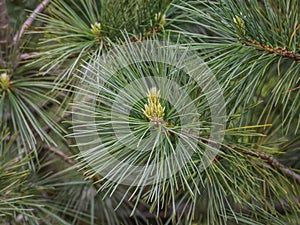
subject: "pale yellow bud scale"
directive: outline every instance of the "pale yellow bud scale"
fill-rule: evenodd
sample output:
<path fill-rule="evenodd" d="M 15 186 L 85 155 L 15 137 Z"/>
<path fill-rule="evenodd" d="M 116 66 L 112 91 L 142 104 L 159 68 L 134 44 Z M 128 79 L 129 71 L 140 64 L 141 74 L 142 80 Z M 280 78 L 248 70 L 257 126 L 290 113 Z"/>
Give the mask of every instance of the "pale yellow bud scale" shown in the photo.
<path fill-rule="evenodd" d="M 160 95 L 160 91 L 159 91 L 154 87 L 150 89 L 148 93 L 148 104 L 145 104 L 144 114 L 149 120 L 154 121 L 162 121 L 164 116 L 164 112 L 165 108 L 163 107 L 162 106 L 159 101 Z"/>

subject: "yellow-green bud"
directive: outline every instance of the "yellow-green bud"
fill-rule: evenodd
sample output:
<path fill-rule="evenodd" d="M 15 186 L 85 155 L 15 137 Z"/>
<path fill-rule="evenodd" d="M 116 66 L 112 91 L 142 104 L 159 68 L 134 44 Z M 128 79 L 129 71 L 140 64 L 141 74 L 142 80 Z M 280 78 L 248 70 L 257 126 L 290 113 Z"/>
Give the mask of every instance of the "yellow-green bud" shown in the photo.
<path fill-rule="evenodd" d="M 155 22 L 157 22 L 161 28 L 162 27 L 165 25 L 166 21 L 166 15 L 165 14 L 161 14 L 161 12 L 157 13 L 155 15 Z"/>
<path fill-rule="evenodd" d="M 10 80 L 6 73 L 2 73 L 4 74 L 1 74 L 0 79 L 0 83 L 3 90 L 8 90 L 10 82 Z"/>
<path fill-rule="evenodd" d="M 148 104 L 145 104 L 144 114 L 149 120 L 154 121 L 163 121 L 164 113 L 165 108 L 163 107 L 162 106 L 159 101 L 160 95 L 160 91 L 154 87 L 150 89 L 148 93 Z"/>
<path fill-rule="evenodd" d="M 243 19 L 238 16 L 234 15 L 236 16 L 233 18 L 234 23 L 237 25 L 239 30 L 245 35 L 246 31 L 245 30 L 245 24 Z"/>
<path fill-rule="evenodd" d="M 91 29 L 90 29 L 93 34 L 99 37 L 101 33 L 101 24 L 98 22 L 93 23 L 95 24 L 91 24 Z"/>

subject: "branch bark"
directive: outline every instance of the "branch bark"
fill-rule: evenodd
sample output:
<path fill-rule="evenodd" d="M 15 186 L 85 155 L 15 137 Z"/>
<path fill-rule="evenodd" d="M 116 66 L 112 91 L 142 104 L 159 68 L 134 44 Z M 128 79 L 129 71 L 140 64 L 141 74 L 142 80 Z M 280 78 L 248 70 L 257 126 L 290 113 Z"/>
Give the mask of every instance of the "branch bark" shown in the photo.
<path fill-rule="evenodd" d="M 46 145 L 42 148 L 44 149 L 52 152 L 59 157 L 64 161 L 72 166 L 77 169 L 78 172 L 82 172 L 80 173 L 86 178 L 90 180 L 95 187 L 95 188 L 99 189 L 101 188 L 101 184 L 99 182 L 101 178 L 98 176 L 96 176 L 90 177 L 88 172 L 87 174 L 86 171 L 82 169 L 78 168 L 78 166 L 76 166 L 76 161 L 72 159 L 67 155 L 65 153 L 54 147 L 52 146 Z"/>
<path fill-rule="evenodd" d="M 52 146 L 47 145 L 43 147 L 45 148 L 43 149 L 48 150 L 52 152 L 56 155 L 58 156 L 64 161 L 71 165 L 74 165 L 76 162 L 73 160 L 63 152 Z"/>
<path fill-rule="evenodd" d="M 288 168 L 284 165 L 281 163 L 275 158 L 274 157 L 262 152 L 257 151 L 253 152 L 242 151 L 240 152 L 244 155 L 247 155 L 263 159 L 268 165 L 273 167 L 274 168 L 278 171 L 285 175 L 285 176 L 294 180 L 300 185 L 300 174 L 297 173 Z M 217 155 L 215 158 L 214 162 L 217 162 L 221 160 L 222 158 Z M 214 145 L 214 143 L 205 143 L 209 145 Z M 231 148 L 236 149 L 235 146 L 230 146 Z M 195 134 L 193 135 L 197 136 L 197 134 Z M 201 140 L 201 141 L 206 142 L 206 141 Z"/>
<path fill-rule="evenodd" d="M 9 23 L 9 19 L 7 9 L 6 0 L 0 0 L 0 48 L 1 52 L 5 49 L 11 45 L 11 29 Z"/>
<path fill-rule="evenodd" d="M 23 36 L 27 28 L 31 26 L 33 22 L 36 18 L 36 17 L 39 13 L 43 12 L 50 2 L 50 0 L 43 0 L 35 9 L 30 15 L 27 19 L 22 26 L 20 30 L 14 37 L 14 43 L 18 43 L 19 41 Z"/>
<path fill-rule="evenodd" d="M 256 151 L 258 152 L 252 154 L 248 153 L 250 155 L 255 156 L 264 160 L 271 166 L 272 166 L 279 171 L 284 174 L 288 177 L 295 180 L 300 186 L 300 175 L 293 171 L 289 169 L 272 156 L 265 154 L 267 153 L 260 152 Z"/>
<path fill-rule="evenodd" d="M 242 44 L 249 46 L 254 46 L 262 50 L 262 51 L 277 55 L 288 58 L 292 59 L 297 62 L 300 62 L 300 56 L 295 53 L 296 52 L 289 51 L 285 48 L 279 48 L 281 47 L 273 48 L 268 45 L 263 45 L 258 42 L 253 40 L 247 39 L 248 40 L 244 43 Z"/>
<path fill-rule="evenodd" d="M 21 61 L 33 58 L 42 54 L 42 52 L 32 52 L 28 53 L 24 53 L 20 55 L 20 60 L 23 60 Z"/>

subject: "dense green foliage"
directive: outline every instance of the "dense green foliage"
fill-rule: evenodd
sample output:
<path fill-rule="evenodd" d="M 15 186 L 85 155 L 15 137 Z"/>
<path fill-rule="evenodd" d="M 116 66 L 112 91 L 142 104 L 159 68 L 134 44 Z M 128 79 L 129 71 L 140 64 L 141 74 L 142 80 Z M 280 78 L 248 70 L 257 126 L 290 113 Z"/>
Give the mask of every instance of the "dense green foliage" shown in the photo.
<path fill-rule="evenodd" d="M 123 224 L 262 224 L 299 225 L 300 217 L 300 87 L 300 2 L 296 0 L 215 0 L 181 0 L 62 0 L 42 1 L 44 10 L 31 14 L 33 21 L 26 25 L 26 34 L 20 33 L 21 26 L 30 13 L 41 1 L 0 0 L 0 17 L 5 18 L 3 5 L 6 1 L 10 28 L 6 26 L 4 18 L 0 23 L 0 224 L 108 224 L 112 225 Z M 211 69 L 201 81 L 206 84 L 199 89 L 197 77 L 193 80 L 182 65 L 192 65 L 196 56 L 204 60 L 194 68 Z M 172 43 L 172 48 L 156 48 L 158 43 Z M 207 149 L 218 155 L 212 159 L 205 159 Z M 151 168 L 152 162 L 162 163 L 161 167 Z M 116 165 L 111 156 L 122 162 Z M 126 179 L 131 176 L 135 178 L 126 183 Z M 98 171 L 107 171 L 106 176 Z M 202 167 L 209 160 L 210 165 Z M 177 67 L 171 63 L 175 59 Z"/>

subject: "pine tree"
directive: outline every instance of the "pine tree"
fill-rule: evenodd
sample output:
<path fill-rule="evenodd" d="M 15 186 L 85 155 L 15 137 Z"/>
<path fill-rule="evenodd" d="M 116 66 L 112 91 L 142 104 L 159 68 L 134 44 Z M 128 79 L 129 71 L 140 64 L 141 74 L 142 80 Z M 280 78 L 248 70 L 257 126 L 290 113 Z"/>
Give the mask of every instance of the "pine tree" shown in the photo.
<path fill-rule="evenodd" d="M 300 1 L 296 0 L 193 0 L 133 0 L 74 0 L 12 1 L 0 0 L 0 224 L 187 224 L 262 224 L 299 225 L 300 213 L 299 129 L 300 125 Z M 17 16 L 7 12 L 18 11 L 23 17 L 22 6 L 32 9 L 27 18 L 16 23 Z"/>

